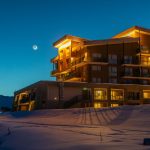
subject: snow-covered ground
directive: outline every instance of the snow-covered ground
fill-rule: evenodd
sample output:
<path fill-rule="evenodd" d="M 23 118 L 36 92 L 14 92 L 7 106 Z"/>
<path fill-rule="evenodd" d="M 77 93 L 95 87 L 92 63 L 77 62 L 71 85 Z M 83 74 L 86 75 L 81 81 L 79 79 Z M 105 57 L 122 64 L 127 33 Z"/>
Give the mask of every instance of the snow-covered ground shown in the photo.
<path fill-rule="evenodd" d="M 126 106 L 115 108 L 106 108 L 94 110 L 93 108 L 79 109 L 53 110 L 40 110 L 29 112 L 20 112 L 8 113 L 0 114 L 0 150 L 101 150 L 150 150 L 150 146 L 143 146 L 143 138 L 150 138 L 150 105 L 141 105 L 139 106 Z"/>

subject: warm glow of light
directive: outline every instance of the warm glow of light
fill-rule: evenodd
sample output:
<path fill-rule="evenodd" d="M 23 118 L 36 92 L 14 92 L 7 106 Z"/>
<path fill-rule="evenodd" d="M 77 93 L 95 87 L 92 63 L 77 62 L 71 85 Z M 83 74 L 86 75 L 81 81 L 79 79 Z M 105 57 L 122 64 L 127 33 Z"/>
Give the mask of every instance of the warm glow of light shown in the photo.
<path fill-rule="evenodd" d="M 118 107 L 120 105 L 118 104 L 111 104 L 111 107 Z"/>
<path fill-rule="evenodd" d="M 111 100 L 123 100 L 124 98 L 124 90 L 122 89 L 111 89 Z"/>
<path fill-rule="evenodd" d="M 135 30 L 132 31 L 122 36 L 123 37 L 135 37 Z"/>
<path fill-rule="evenodd" d="M 87 61 L 87 52 L 85 52 L 84 62 L 85 61 Z"/>
<path fill-rule="evenodd" d="M 94 108 L 101 108 L 102 107 L 100 103 L 96 103 L 95 101 L 94 106 Z"/>
<path fill-rule="evenodd" d="M 139 32 L 139 30 L 136 30 L 136 29 L 128 33 L 121 36 L 122 37 L 138 37 L 134 34 L 137 32 Z"/>
<path fill-rule="evenodd" d="M 107 98 L 107 89 L 105 88 L 94 88 L 94 99 L 97 100 L 106 100 Z"/>
<path fill-rule="evenodd" d="M 63 49 L 70 46 L 71 45 L 71 41 L 68 42 L 60 46 L 59 49 Z"/>
<path fill-rule="evenodd" d="M 148 98 L 149 100 L 150 96 L 150 90 L 143 90 L 143 98 L 147 99 Z"/>
<path fill-rule="evenodd" d="M 71 45 L 71 40 L 67 39 L 63 41 L 55 46 L 56 48 L 61 49 L 68 47 Z"/>
<path fill-rule="evenodd" d="M 74 58 L 72 56 L 71 58 L 71 62 L 73 62 Z"/>

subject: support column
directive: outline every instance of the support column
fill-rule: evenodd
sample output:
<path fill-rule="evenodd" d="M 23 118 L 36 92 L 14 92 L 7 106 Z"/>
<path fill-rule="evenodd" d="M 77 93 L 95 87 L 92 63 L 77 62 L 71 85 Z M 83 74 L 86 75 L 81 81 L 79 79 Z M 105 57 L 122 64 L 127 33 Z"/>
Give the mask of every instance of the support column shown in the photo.
<path fill-rule="evenodd" d="M 111 88 L 109 86 L 107 89 L 107 102 L 108 100 L 107 106 L 110 107 L 111 107 Z"/>

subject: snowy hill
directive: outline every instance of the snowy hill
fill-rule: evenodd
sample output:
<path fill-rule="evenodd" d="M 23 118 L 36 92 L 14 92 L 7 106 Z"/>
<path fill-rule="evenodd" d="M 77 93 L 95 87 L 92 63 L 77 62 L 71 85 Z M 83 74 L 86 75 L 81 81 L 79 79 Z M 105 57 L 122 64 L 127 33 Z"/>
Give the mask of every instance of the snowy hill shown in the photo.
<path fill-rule="evenodd" d="M 11 108 L 12 106 L 13 97 L 9 96 L 6 96 L 0 95 L 0 109 L 2 107 L 6 107 Z"/>
<path fill-rule="evenodd" d="M 141 105 L 137 106 L 126 106 L 115 108 L 107 108 L 97 109 L 89 108 L 83 109 L 75 108 L 77 109 L 55 110 L 40 110 L 29 112 L 11 112 L 5 113 L 0 115 L 0 149 L 3 150 L 9 149 L 10 150 L 47 150 L 77 150 L 81 149 L 86 150 L 101 150 L 99 149 L 107 150 L 111 149 L 112 150 L 146 150 L 150 149 L 150 146 L 146 146 L 142 145 L 144 138 L 150 138 L 150 105 Z"/>

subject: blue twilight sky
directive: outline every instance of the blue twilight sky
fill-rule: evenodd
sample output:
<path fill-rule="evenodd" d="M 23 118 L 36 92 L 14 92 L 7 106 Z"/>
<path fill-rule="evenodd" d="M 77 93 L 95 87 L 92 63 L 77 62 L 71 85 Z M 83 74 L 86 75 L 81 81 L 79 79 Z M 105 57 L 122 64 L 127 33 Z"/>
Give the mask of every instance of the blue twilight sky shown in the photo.
<path fill-rule="evenodd" d="M 14 91 L 19 89 L 32 83 L 41 80 L 56 80 L 50 77 L 50 71 L 52 70 L 52 66 L 50 63 L 50 59 L 56 55 L 57 51 L 52 47 L 52 43 L 61 37 L 65 34 L 70 34 L 90 39 L 102 39 L 109 38 L 123 30 L 127 28 L 132 26 L 137 25 L 145 27 L 150 28 L 150 0 L 0 0 L 0 94 L 7 95 L 13 95 Z M 37 51 L 33 51 L 32 46 L 33 44 L 37 44 L 39 48 Z"/>

